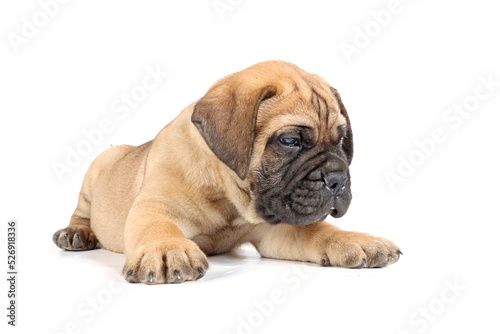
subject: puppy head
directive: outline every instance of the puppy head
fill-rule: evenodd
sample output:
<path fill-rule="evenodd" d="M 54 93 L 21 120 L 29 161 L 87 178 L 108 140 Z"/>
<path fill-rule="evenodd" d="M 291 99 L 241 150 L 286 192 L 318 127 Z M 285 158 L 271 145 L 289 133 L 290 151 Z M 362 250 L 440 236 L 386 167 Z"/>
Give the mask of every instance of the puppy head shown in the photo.
<path fill-rule="evenodd" d="M 352 131 L 347 113 L 336 90 L 330 87 L 325 80 L 302 70 L 293 64 L 279 61 L 271 61 L 258 64 L 224 78 L 215 84 L 195 106 L 192 117 L 193 122 L 208 145 L 219 159 L 234 171 L 239 178 L 248 182 L 253 204 L 260 217 L 271 224 L 284 223 L 295 225 L 305 225 L 323 220 L 329 214 L 340 218 L 347 210 L 351 200 L 349 167 L 353 154 Z"/>

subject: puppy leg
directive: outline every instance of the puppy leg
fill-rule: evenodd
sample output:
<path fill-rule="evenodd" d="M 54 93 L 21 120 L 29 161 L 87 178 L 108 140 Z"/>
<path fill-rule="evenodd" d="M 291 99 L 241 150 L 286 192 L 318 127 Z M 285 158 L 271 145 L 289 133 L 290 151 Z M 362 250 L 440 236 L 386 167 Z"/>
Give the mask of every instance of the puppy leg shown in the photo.
<path fill-rule="evenodd" d="M 196 243 L 186 238 L 177 225 L 172 222 L 164 212 L 164 204 L 152 200 L 134 204 L 128 216 L 125 228 L 125 248 L 126 262 L 123 269 L 123 274 L 126 280 L 131 283 L 140 282 L 149 284 L 164 283 L 178 283 L 202 278 L 208 268 L 208 264 L 206 256 L 201 250 Z"/>
<path fill-rule="evenodd" d="M 53 238 L 53 242 L 60 248 L 67 250 L 78 251 L 94 249 L 97 245 L 98 241 L 95 235 L 90 228 L 90 203 L 83 187 L 80 193 L 77 207 L 71 218 L 69 226 L 65 228 L 61 229 L 54 233 Z"/>
<path fill-rule="evenodd" d="M 257 226 L 252 236 L 252 241 L 262 256 L 271 258 L 312 262 L 327 266 L 335 266 L 359 269 L 363 267 L 383 267 L 397 261 L 402 253 L 396 245 L 387 239 L 377 237 L 364 233 L 345 231 L 326 222 L 320 222 L 305 226 L 294 226 L 286 224 L 271 225 L 267 224 L 261 224 Z"/>

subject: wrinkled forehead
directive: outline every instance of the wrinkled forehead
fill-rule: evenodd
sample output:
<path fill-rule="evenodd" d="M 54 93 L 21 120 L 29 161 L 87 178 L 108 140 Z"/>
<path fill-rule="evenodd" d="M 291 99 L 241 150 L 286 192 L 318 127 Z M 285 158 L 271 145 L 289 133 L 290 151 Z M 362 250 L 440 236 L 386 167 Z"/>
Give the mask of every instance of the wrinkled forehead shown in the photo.
<path fill-rule="evenodd" d="M 257 117 L 257 135 L 269 136 L 283 128 L 292 126 L 307 127 L 316 130 L 317 134 L 319 140 L 325 140 L 336 139 L 338 136 L 338 129 L 347 126 L 347 121 L 341 113 L 339 102 L 333 93 L 332 88 L 328 85 L 322 85 L 312 82 L 305 81 L 301 83 L 295 83 L 291 89 L 278 96 L 273 97 L 264 101 L 261 105 Z"/>

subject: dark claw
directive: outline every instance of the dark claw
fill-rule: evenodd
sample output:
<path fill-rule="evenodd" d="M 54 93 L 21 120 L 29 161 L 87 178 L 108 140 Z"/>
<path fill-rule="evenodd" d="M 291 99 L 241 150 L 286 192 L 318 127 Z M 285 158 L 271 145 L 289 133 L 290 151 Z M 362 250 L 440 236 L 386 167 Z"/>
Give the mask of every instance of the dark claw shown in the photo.
<path fill-rule="evenodd" d="M 399 255 L 404 255 L 401 250 L 398 250 L 397 253 Z"/>
<path fill-rule="evenodd" d="M 373 267 L 376 268 L 382 268 L 386 266 L 388 264 L 389 260 L 388 258 L 385 262 L 378 264 L 375 266 Z"/>
<path fill-rule="evenodd" d="M 182 282 L 182 278 L 179 271 L 177 269 L 176 271 L 175 269 L 174 274 L 176 276 L 176 280 L 175 278 L 174 283 L 177 283 Z"/>
<path fill-rule="evenodd" d="M 87 244 L 87 249 L 89 250 L 93 249 L 93 243 L 90 239 Z"/>
<path fill-rule="evenodd" d="M 205 275 L 205 271 L 200 267 L 198 268 L 199 276 L 195 279 L 197 280 L 201 278 Z"/>
<path fill-rule="evenodd" d="M 153 281 L 154 273 L 152 271 L 149 273 L 149 278 L 148 282 L 149 284 L 153 284 L 155 282 Z"/>
<path fill-rule="evenodd" d="M 324 257 L 321 261 L 321 266 L 326 266 L 327 261 Z"/>
<path fill-rule="evenodd" d="M 73 238 L 73 247 L 77 249 L 81 248 L 84 245 L 81 242 L 80 238 L 78 234 L 75 234 Z"/>
<path fill-rule="evenodd" d="M 360 269 L 366 266 L 367 262 L 366 258 L 365 260 L 364 258 L 362 264 L 359 265 L 354 267 L 350 267 L 350 269 Z"/>
<path fill-rule="evenodd" d="M 62 233 L 59 237 L 59 244 L 63 247 L 68 247 L 68 242 L 66 238 L 69 235 L 66 232 Z"/>
<path fill-rule="evenodd" d="M 127 282 L 131 283 L 135 283 L 134 279 L 131 277 L 133 273 L 133 270 L 129 270 L 126 274 L 125 278 Z"/>

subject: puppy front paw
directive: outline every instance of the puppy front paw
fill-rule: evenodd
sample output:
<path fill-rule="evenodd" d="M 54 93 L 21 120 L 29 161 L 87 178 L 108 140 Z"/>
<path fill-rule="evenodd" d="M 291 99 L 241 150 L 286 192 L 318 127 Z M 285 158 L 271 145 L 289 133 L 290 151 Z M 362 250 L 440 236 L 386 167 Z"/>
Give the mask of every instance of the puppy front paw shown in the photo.
<path fill-rule="evenodd" d="M 97 246 L 98 240 L 93 232 L 90 227 L 82 225 L 71 225 L 63 229 L 61 229 L 54 233 L 52 240 L 59 248 L 72 251 L 78 251 L 89 250 L 93 249 Z"/>
<path fill-rule="evenodd" d="M 353 232 L 347 231 L 335 231 L 326 237 L 323 242 L 325 251 L 318 262 L 324 266 L 336 266 L 357 269 L 364 268 L 381 268 L 398 261 L 402 253 L 399 248 L 392 242 L 384 238 L 376 237 L 366 233 Z"/>
<path fill-rule="evenodd" d="M 139 282 L 148 284 L 167 283 L 178 283 L 200 279 L 206 272 L 208 268 L 208 264 L 207 257 L 195 243 L 188 239 L 175 237 L 159 241 L 153 244 L 141 245 L 133 252 L 127 256 L 127 260 L 123 270 L 123 274 L 126 280 L 131 283 Z"/>

